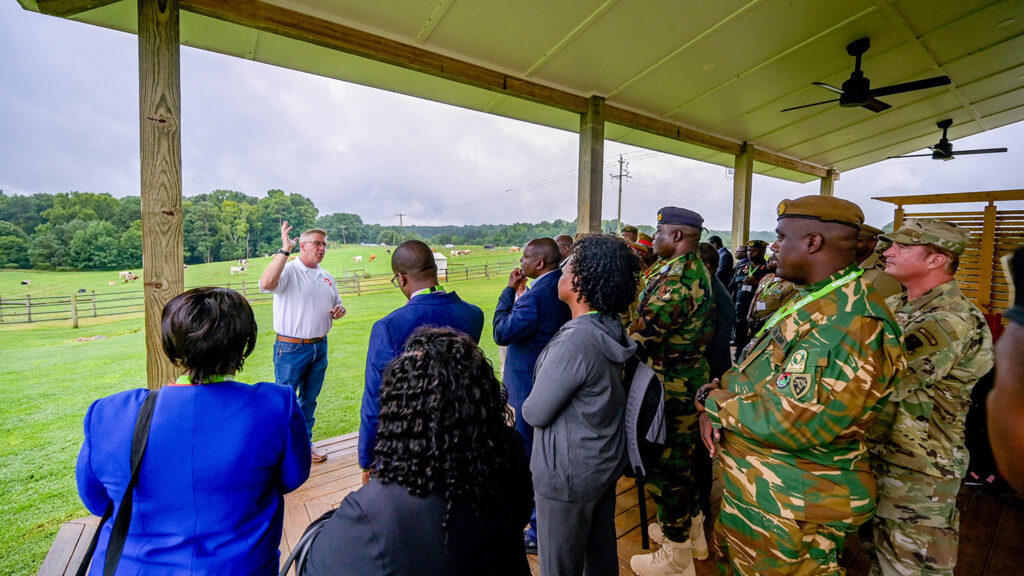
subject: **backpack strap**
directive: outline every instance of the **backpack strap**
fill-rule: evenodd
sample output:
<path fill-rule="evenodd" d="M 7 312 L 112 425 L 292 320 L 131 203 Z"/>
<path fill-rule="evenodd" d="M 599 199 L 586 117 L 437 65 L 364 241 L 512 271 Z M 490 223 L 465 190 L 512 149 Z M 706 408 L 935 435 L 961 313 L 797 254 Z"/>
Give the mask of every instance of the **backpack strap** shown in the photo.
<path fill-rule="evenodd" d="M 146 448 L 154 410 L 159 390 L 155 390 L 150 392 L 139 410 L 133 435 L 131 451 L 131 475 L 113 524 L 104 561 L 103 576 L 114 576 L 125 544 L 131 517 L 133 498 L 133 492 L 138 479 L 141 460 Z"/>

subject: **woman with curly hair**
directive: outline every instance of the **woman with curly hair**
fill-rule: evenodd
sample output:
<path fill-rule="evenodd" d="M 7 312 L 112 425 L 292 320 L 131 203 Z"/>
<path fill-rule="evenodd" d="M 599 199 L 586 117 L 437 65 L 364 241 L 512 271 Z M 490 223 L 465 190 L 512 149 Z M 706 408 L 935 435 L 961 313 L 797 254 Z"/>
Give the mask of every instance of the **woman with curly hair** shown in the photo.
<path fill-rule="evenodd" d="M 390 363 L 382 379 L 378 432 L 371 482 L 345 498 L 312 543 L 306 565 L 305 575 L 516 575 L 529 574 L 522 534 L 532 510 L 532 486 L 522 440 L 514 430 L 505 392 L 484 355 L 468 336 L 449 328 L 426 328 L 416 331 L 406 344 L 406 351 Z"/>
<path fill-rule="evenodd" d="M 539 563 L 544 576 L 575 575 L 615 575 L 619 573 L 614 522 L 615 485 L 624 468 L 626 456 L 624 416 L 626 393 L 621 381 L 624 362 L 636 351 L 636 345 L 626 334 L 618 316 L 629 307 L 636 295 L 640 264 L 627 243 L 612 236 L 586 235 L 577 242 L 559 283 L 559 297 L 571 308 L 572 318 L 556 334 L 538 358 L 534 388 L 522 407 L 524 419 L 536 428 L 531 461 L 539 530 Z"/>

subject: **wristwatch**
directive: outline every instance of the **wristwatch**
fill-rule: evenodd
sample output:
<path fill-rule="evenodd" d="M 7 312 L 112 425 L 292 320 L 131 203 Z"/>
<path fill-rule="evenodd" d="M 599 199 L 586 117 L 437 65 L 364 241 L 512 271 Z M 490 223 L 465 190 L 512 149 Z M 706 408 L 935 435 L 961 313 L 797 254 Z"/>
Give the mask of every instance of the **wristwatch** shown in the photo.
<path fill-rule="evenodd" d="M 701 387 L 696 394 L 695 401 L 703 407 L 704 407 L 707 398 L 712 390 L 712 387 Z"/>
<path fill-rule="evenodd" d="M 286 256 L 287 257 L 291 256 L 291 252 L 283 249 L 279 249 L 277 252 L 277 254 L 281 254 Z"/>

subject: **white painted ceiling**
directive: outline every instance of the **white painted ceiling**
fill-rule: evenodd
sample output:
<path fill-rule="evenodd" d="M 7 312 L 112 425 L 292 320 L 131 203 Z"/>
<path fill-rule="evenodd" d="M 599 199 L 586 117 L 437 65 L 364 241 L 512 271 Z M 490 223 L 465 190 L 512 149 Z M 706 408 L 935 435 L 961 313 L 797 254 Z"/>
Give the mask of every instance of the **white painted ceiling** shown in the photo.
<path fill-rule="evenodd" d="M 585 98 L 595 94 L 606 98 L 606 104 L 688 127 L 737 143 L 748 142 L 761 149 L 841 172 L 921 149 L 939 141 L 938 120 L 953 118 L 950 140 L 1024 120 L 1024 0 L 954 0 L 942 2 L 919 0 L 401 0 L 272 0 L 271 4 L 314 19 L 337 24 Z M 287 37 L 239 21 L 238 12 L 249 10 L 258 21 L 260 2 L 182 1 L 181 42 L 191 46 L 573 131 L 579 129 L 578 113 L 304 42 L 297 33 Z M 881 113 L 831 104 L 783 113 L 781 109 L 831 98 L 835 95 L 810 83 L 818 81 L 840 86 L 853 69 L 854 59 L 845 53 L 846 44 L 863 36 L 871 39 L 862 67 L 873 88 L 946 74 L 952 85 L 879 98 L 893 107 Z M 729 166 L 733 165 L 732 154 L 611 124 L 605 130 L 609 139 Z M 136 3 L 123 0 L 71 16 L 82 21 L 134 33 L 136 27 Z M 755 162 L 757 172 L 797 181 L 811 180 L 811 175 Z M 18 0 L 27 10 L 40 10 L 35 0 Z M 218 4 L 233 5 L 232 16 L 219 14 Z M 104 2 L 71 0 L 70 4 L 96 5 Z"/>

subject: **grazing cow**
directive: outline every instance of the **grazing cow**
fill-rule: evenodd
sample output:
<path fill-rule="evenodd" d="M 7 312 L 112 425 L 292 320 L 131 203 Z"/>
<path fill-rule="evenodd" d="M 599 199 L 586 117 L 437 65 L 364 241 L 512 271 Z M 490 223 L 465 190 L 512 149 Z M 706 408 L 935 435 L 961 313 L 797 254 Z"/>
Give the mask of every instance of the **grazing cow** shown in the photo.
<path fill-rule="evenodd" d="M 30 280 L 22 280 L 21 283 L 21 285 L 25 285 L 26 286 L 30 285 Z"/>
<path fill-rule="evenodd" d="M 231 267 L 230 270 L 230 274 L 233 275 L 237 273 L 240 274 L 245 272 L 247 267 L 243 266 L 239 266 L 237 267 Z"/>
<path fill-rule="evenodd" d="M 122 282 L 127 282 L 128 278 L 132 273 L 131 271 L 122 271 L 120 272 L 119 273 L 119 280 L 124 281 Z"/>
<path fill-rule="evenodd" d="M 512 253 L 519 253 L 521 252 L 521 248 L 517 246 L 513 246 L 509 248 L 509 252 Z"/>
<path fill-rule="evenodd" d="M 452 250 L 451 252 L 450 250 L 450 256 L 454 256 L 452 257 L 459 255 L 459 251 Z"/>
<path fill-rule="evenodd" d="M 362 256 L 360 255 L 358 256 L 356 256 L 352 257 L 352 261 L 355 262 L 362 262 Z"/>
<path fill-rule="evenodd" d="M 88 291 L 85 289 L 78 289 L 77 293 L 85 293 Z"/>
<path fill-rule="evenodd" d="M 368 261 L 369 263 L 375 262 L 376 258 L 376 256 L 375 254 L 371 254 Z"/>

